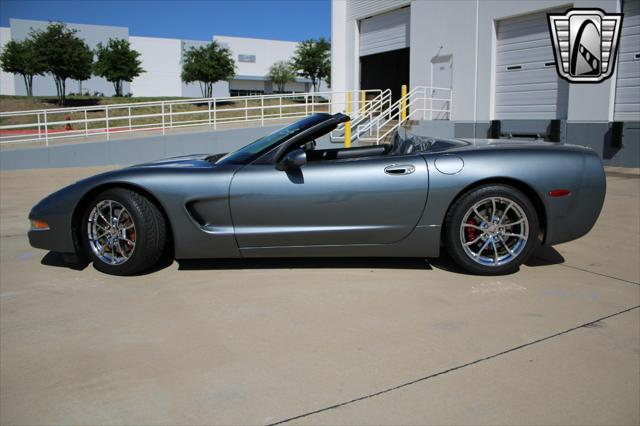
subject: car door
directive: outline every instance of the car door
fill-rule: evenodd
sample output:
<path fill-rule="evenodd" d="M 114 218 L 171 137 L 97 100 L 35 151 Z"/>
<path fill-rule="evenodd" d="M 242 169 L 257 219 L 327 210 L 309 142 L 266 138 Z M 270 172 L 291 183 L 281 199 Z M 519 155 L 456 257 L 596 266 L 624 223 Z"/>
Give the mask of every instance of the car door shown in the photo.
<path fill-rule="evenodd" d="M 393 243 L 406 237 L 415 227 L 424 209 L 428 191 L 428 174 L 425 159 L 418 155 L 402 156 L 381 156 L 356 159 L 310 162 L 294 170 L 278 171 L 273 164 L 249 164 L 235 174 L 230 186 L 230 205 L 237 242 L 240 248 L 288 246 L 315 246 Z"/>

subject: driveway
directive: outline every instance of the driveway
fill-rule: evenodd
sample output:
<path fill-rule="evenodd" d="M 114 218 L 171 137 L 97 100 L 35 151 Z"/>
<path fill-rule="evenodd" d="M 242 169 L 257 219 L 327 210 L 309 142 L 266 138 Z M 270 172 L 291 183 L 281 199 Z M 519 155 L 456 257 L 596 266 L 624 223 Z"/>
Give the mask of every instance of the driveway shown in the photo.
<path fill-rule="evenodd" d="M 77 168 L 0 172 L 0 424 L 320 424 L 639 424 L 640 416 L 640 174 L 636 171 L 608 170 L 608 191 L 604 210 L 593 231 L 578 241 L 538 250 L 534 258 L 516 274 L 500 277 L 477 277 L 459 273 L 447 259 L 327 259 L 211 261 L 178 262 L 149 275 L 121 278 L 100 274 L 91 265 L 82 270 L 70 269 L 55 256 L 30 247 L 26 239 L 28 209 L 40 198 L 60 186 L 105 169 Z"/>

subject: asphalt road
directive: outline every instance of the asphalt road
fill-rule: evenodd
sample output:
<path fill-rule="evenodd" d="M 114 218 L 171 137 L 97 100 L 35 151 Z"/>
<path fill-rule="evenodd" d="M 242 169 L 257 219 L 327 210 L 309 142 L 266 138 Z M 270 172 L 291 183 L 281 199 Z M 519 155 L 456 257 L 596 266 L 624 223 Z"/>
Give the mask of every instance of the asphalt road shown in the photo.
<path fill-rule="evenodd" d="M 39 199 L 56 188 L 103 169 L 58 169 L 0 172 L 0 424 L 298 424 L 640 424 L 640 174 L 636 172 L 609 172 L 606 207 L 591 234 L 577 241 L 541 251 L 516 274 L 502 277 L 475 277 L 460 273 L 445 259 L 278 260 L 177 262 L 153 274 L 123 279 L 104 275 L 89 266 L 82 270 L 70 269 L 54 256 L 30 247 L 26 239 L 28 209 Z"/>

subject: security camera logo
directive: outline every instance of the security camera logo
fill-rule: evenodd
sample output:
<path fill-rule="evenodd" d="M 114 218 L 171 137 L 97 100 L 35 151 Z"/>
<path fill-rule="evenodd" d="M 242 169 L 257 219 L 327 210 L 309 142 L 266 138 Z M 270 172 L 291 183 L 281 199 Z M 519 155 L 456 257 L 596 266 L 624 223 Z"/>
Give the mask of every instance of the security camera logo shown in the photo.
<path fill-rule="evenodd" d="M 597 83 L 605 80 L 611 76 L 614 69 L 622 20 L 622 14 L 607 14 L 599 9 L 570 9 L 564 14 L 548 14 L 548 23 L 554 49 L 554 53 L 557 71 L 560 77 L 572 83 Z"/>

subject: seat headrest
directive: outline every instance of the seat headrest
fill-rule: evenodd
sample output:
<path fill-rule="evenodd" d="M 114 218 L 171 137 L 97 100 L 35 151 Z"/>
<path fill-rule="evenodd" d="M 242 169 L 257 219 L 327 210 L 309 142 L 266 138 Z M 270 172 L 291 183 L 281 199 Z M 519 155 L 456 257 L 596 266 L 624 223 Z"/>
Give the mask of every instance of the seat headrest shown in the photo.
<path fill-rule="evenodd" d="M 413 152 L 415 148 L 415 145 L 413 141 L 409 139 L 406 139 L 402 144 L 400 148 L 398 153 L 403 154 L 409 154 Z"/>

